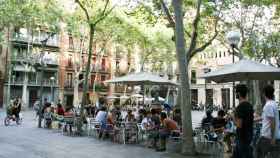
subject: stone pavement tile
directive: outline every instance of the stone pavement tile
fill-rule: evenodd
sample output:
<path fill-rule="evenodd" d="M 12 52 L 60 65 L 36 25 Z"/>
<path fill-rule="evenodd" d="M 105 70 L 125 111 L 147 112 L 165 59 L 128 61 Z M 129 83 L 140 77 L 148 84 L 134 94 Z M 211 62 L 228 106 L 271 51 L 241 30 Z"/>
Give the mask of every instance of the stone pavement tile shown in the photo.
<path fill-rule="evenodd" d="M 167 153 L 167 152 L 163 155 L 164 157 L 162 158 L 217 158 L 216 156 L 202 155 L 192 156 L 188 156 L 176 153 Z M 225 154 L 224 157 L 225 158 L 230 158 L 230 155 L 229 154 Z"/>

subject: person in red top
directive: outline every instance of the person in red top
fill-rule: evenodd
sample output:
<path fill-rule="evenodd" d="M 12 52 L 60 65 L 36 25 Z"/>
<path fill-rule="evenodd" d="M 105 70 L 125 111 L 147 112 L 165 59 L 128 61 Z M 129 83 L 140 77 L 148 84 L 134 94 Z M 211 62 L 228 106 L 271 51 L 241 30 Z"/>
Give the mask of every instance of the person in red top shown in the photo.
<path fill-rule="evenodd" d="M 57 114 L 60 115 L 64 116 L 64 110 L 61 104 L 59 102 L 57 105 Z"/>
<path fill-rule="evenodd" d="M 155 150 L 158 151 L 165 151 L 166 149 L 166 141 L 169 136 L 170 136 L 173 131 L 177 131 L 178 129 L 177 123 L 173 120 L 169 118 L 167 118 L 167 114 L 165 112 L 161 112 L 160 117 L 160 118 L 162 125 L 162 130 L 161 128 L 159 132 L 160 140 L 160 147 Z"/>

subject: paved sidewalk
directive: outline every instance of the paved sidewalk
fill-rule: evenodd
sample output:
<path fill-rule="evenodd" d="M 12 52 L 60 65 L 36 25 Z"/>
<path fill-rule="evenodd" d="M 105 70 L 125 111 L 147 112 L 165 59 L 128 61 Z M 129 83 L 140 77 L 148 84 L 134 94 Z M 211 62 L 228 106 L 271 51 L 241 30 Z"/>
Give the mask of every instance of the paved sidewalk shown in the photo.
<path fill-rule="evenodd" d="M 100 141 L 96 139 L 92 138 L 84 137 L 70 137 L 64 136 L 60 133 L 56 133 L 51 130 L 39 129 L 36 127 L 37 123 L 34 119 L 34 113 L 29 111 L 23 113 L 23 124 L 19 126 L 14 124 L 5 128 L 3 121 L 5 115 L 3 111 L 0 111 L 0 158 L 68 158 L 182 158 L 188 158 L 188 157 L 177 155 L 165 153 L 158 153 L 153 150 L 145 148 L 140 146 L 134 145 L 126 145 L 114 144 L 108 141 Z"/>

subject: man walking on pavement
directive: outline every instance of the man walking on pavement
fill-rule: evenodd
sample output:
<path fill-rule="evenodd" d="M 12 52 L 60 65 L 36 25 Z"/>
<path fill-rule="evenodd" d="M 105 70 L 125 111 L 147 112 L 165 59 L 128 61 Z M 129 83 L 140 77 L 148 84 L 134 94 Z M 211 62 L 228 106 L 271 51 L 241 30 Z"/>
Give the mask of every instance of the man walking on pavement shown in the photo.
<path fill-rule="evenodd" d="M 264 88 L 264 95 L 266 102 L 264 108 L 263 106 L 262 120 L 261 137 L 257 145 L 257 150 L 256 157 L 259 158 L 265 158 L 266 155 L 273 150 L 273 146 L 275 145 L 279 128 L 279 113 L 277 108 L 277 104 L 274 100 L 274 88 L 269 85 Z"/>
<path fill-rule="evenodd" d="M 233 152 L 233 158 L 253 158 L 253 150 L 251 146 L 251 143 L 253 135 L 253 121 L 254 117 L 253 114 L 254 112 L 253 107 L 247 100 L 247 96 L 248 90 L 247 86 L 243 84 L 240 84 L 236 86 L 236 97 L 239 101 L 239 104 L 236 109 L 235 112 L 234 120 L 237 128 L 236 133 L 237 131 L 236 141 L 236 145 Z"/>

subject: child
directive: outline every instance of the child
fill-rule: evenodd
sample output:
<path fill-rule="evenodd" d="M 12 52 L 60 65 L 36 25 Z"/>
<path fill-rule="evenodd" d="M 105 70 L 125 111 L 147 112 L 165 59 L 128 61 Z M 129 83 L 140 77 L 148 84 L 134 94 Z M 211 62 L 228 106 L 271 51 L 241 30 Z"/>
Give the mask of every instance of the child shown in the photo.
<path fill-rule="evenodd" d="M 52 120 L 52 115 L 51 108 L 49 107 L 47 108 L 46 109 L 46 110 L 44 114 L 45 124 L 46 128 L 51 128 Z"/>

